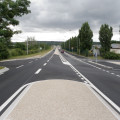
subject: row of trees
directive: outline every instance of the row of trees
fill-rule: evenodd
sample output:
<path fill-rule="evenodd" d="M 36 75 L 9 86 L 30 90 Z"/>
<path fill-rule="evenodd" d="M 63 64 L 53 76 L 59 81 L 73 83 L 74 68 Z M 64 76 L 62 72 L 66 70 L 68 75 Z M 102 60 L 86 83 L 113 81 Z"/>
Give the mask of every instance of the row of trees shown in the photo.
<path fill-rule="evenodd" d="M 19 17 L 23 17 L 22 16 L 31 12 L 32 11 L 28 10 L 28 8 L 30 5 L 30 1 L 28 0 L 1 0 L 0 3 L 0 59 L 4 59 L 8 57 L 9 56 L 8 49 L 10 48 L 11 44 L 11 37 L 15 34 L 17 34 L 21 32 L 22 31 L 17 30 L 19 31 L 16 31 L 12 30 L 10 26 L 15 26 L 19 25 L 19 21 L 15 18 Z"/>
<path fill-rule="evenodd" d="M 79 30 L 79 32 L 78 36 L 73 37 L 66 41 L 67 42 L 62 43 L 62 48 L 67 50 L 77 52 L 78 54 L 82 54 L 87 56 L 89 51 L 91 50 L 93 43 L 93 38 L 92 40 L 93 34 L 93 33 L 88 23 L 89 22 L 85 22 Z M 102 25 L 101 26 L 99 32 L 99 38 L 101 45 L 101 51 L 102 55 L 106 53 L 106 52 L 110 52 L 111 44 L 111 39 L 113 35 L 113 31 L 112 27 L 108 27 L 110 26 L 106 24 Z"/>

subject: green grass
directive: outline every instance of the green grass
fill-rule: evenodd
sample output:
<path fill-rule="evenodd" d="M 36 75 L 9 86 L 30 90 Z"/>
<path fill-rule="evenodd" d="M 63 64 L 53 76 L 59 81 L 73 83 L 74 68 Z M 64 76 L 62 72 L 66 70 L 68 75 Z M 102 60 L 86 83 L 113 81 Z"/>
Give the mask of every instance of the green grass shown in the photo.
<path fill-rule="evenodd" d="M 0 69 L 3 69 L 5 67 L 1 66 L 0 65 Z"/>
<path fill-rule="evenodd" d="M 27 55 L 15 56 L 11 56 L 7 59 L 1 59 L 4 60 L 9 60 L 16 59 L 20 59 L 29 58 L 37 56 L 43 56 L 44 55 L 53 49 L 54 48 L 51 48 L 47 50 L 43 50 L 40 52 L 36 53 Z M 1 60 L 0 60 L 0 61 L 1 61 Z"/>
<path fill-rule="evenodd" d="M 97 59 L 101 60 L 105 58 L 102 57 L 100 56 L 97 56 Z M 86 58 L 95 59 L 96 59 L 96 57 L 90 56 Z"/>
<path fill-rule="evenodd" d="M 12 56 L 8 59 L 15 59 L 28 58 L 38 56 L 42 56 L 46 54 L 47 53 L 53 49 L 51 47 L 50 49 L 41 51 L 41 52 L 36 53 L 32 54 L 25 55 L 17 56 L 12 57 L 14 56 Z"/>

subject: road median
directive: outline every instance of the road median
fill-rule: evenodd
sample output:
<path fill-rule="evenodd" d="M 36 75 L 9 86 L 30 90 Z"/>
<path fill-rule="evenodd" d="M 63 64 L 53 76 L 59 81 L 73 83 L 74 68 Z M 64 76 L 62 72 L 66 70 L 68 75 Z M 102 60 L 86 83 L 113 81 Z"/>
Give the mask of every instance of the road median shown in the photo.
<path fill-rule="evenodd" d="M 86 85 L 80 82 L 73 81 L 69 80 L 45 80 L 47 81 L 43 81 L 35 83 L 34 83 L 27 93 L 21 100 L 10 114 L 8 115 L 6 120 L 10 120 L 10 119 L 14 120 L 18 119 L 17 120 L 33 119 L 36 120 L 40 119 L 49 120 L 51 119 L 52 120 L 60 119 L 65 120 L 77 120 L 75 119 L 84 120 L 117 120 L 113 115 L 100 101 L 90 90 Z"/>

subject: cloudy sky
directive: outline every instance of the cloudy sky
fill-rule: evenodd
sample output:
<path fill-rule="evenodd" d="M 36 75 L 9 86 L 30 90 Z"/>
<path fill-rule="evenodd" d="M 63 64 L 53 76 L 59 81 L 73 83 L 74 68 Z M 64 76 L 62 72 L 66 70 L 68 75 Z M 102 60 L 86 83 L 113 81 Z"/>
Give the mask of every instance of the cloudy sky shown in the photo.
<path fill-rule="evenodd" d="M 16 35 L 13 36 L 12 41 L 24 41 L 29 37 L 35 37 L 36 40 L 43 41 L 41 40 L 50 41 L 63 41 L 69 39 L 70 37 L 78 35 L 78 31 L 83 23 L 87 21 L 88 21 L 92 30 L 94 34 L 93 40 L 95 41 L 99 41 L 98 38 L 98 34 L 101 24 L 105 24 L 106 23 L 113 27 L 113 31 L 114 35 L 112 39 L 117 40 L 119 40 L 119 35 L 120 15 L 120 0 L 29 0 L 31 1 L 31 5 L 29 9 L 31 10 L 31 14 L 25 15 L 21 18 L 17 18 L 20 20 L 20 25 L 14 28 L 14 29 L 18 29 L 22 30 L 22 34 Z"/>

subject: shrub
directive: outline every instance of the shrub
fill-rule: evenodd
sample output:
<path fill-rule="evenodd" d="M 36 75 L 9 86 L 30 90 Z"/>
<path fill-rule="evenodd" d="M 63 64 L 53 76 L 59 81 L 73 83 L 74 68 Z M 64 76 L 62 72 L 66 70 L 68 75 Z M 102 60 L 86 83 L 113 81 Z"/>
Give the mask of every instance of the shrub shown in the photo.
<path fill-rule="evenodd" d="M 107 52 L 102 56 L 106 59 L 111 59 L 115 60 L 116 59 L 120 59 L 120 55 L 117 54 L 112 52 Z"/>
<path fill-rule="evenodd" d="M 3 43 L 0 43 L 0 59 L 6 59 L 10 56 L 9 55 L 8 51 L 6 47 Z"/>
<path fill-rule="evenodd" d="M 16 49 L 12 49 L 10 52 L 10 56 L 15 56 L 24 55 L 25 53 L 26 52 L 18 48 Z"/>

